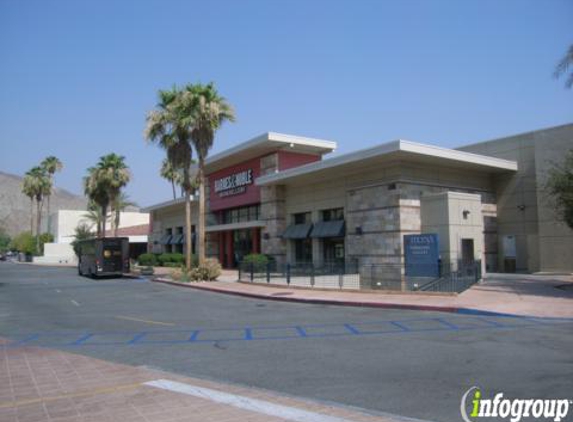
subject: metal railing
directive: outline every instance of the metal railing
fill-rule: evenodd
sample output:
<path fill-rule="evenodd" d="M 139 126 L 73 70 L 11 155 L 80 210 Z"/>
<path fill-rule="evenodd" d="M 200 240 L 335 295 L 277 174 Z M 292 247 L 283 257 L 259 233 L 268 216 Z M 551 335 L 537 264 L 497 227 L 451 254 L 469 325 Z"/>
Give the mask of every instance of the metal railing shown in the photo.
<path fill-rule="evenodd" d="M 391 264 L 365 264 L 359 265 L 357 260 L 342 262 L 329 262 L 318 265 L 310 263 L 278 264 L 274 261 L 264 264 L 245 262 L 239 264 L 239 280 L 244 282 L 261 283 L 290 286 L 339 289 L 366 290 L 414 291 L 429 292 L 453 292 L 460 293 L 470 287 L 481 279 L 481 261 L 476 261 L 466 265 L 460 263 L 450 264 L 441 263 L 438 270 L 417 267 L 415 272 L 411 267 L 407 268 L 403 263 Z"/>

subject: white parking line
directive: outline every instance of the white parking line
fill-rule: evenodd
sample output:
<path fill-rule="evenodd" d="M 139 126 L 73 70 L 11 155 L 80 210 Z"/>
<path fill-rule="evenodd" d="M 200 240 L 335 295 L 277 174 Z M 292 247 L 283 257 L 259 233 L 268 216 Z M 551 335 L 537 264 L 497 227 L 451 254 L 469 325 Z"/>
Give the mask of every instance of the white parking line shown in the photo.
<path fill-rule="evenodd" d="M 80 305 L 78 302 L 72 299 L 71 301 L 74 305 L 79 307 Z"/>
<path fill-rule="evenodd" d="M 55 289 L 57 293 L 61 293 L 61 290 L 57 289 Z"/>
<path fill-rule="evenodd" d="M 192 385 L 161 379 L 143 383 L 145 385 L 166 390 L 185 394 L 223 404 L 232 406 L 246 410 L 293 421 L 300 422 L 349 422 L 350 420 L 322 414 L 260 400 L 247 397 L 222 392 Z"/>

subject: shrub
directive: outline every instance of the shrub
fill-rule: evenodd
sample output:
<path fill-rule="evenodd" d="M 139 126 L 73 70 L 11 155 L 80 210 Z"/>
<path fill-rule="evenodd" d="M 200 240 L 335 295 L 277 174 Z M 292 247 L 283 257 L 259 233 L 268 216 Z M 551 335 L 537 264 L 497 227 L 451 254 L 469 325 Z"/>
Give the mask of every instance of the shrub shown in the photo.
<path fill-rule="evenodd" d="M 164 262 L 162 266 L 166 267 L 170 267 L 177 268 L 181 267 L 181 264 L 176 262 Z"/>
<path fill-rule="evenodd" d="M 267 255 L 261 254 L 250 254 L 245 256 L 244 255 L 243 262 L 246 263 L 252 263 L 256 266 L 264 266 L 269 262 L 269 258 Z"/>
<path fill-rule="evenodd" d="M 170 275 L 171 275 L 171 279 L 174 281 L 180 281 L 182 277 L 183 271 L 180 269 L 175 269 L 177 270 L 173 270 Z"/>
<path fill-rule="evenodd" d="M 157 265 L 157 260 L 156 255 L 155 255 L 151 253 L 143 253 L 145 254 L 141 254 L 138 258 L 138 261 L 139 265 L 144 266 L 153 266 Z"/>
<path fill-rule="evenodd" d="M 160 266 L 165 266 L 166 263 L 171 262 L 171 254 L 169 253 L 164 253 L 157 256 L 157 260 Z"/>
<path fill-rule="evenodd" d="M 43 233 L 39 236 L 39 240 L 40 254 L 44 255 L 44 244 L 47 243 L 51 243 L 54 241 L 54 237 L 51 233 L 45 232 L 47 233 Z"/>
<path fill-rule="evenodd" d="M 189 273 L 189 277 L 191 281 L 212 281 L 216 280 L 221 273 L 222 268 L 217 259 L 209 258 L 205 260 L 203 265 L 191 269 Z"/>
<path fill-rule="evenodd" d="M 15 249 L 19 252 L 21 252 L 27 255 L 33 255 L 37 254 L 37 250 L 36 246 L 37 246 L 36 238 L 29 232 L 20 232 L 11 242 L 12 249 Z"/>
<path fill-rule="evenodd" d="M 171 256 L 171 262 L 178 264 L 183 264 L 185 261 L 185 256 L 181 253 L 172 253 Z"/>

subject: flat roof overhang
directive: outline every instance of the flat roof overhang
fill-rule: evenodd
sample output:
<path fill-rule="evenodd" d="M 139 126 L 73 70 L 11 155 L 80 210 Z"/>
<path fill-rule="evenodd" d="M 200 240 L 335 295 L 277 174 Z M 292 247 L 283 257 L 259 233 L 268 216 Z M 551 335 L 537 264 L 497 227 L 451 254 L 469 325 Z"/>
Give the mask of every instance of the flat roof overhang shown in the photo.
<path fill-rule="evenodd" d="M 250 140 L 211 156 L 206 159 L 206 174 L 214 172 L 249 160 L 255 158 L 269 154 L 278 150 L 282 150 L 307 154 L 317 155 L 321 155 L 332 152 L 337 146 L 336 142 L 272 132 L 267 132 Z"/>
<path fill-rule="evenodd" d="M 397 140 L 385 144 L 313 163 L 257 178 L 255 182 L 257 186 L 262 186 L 278 184 L 292 184 L 300 182 L 307 182 L 310 177 L 314 181 L 331 179 L 346 174 L 355 174 L 373 167 L 390 164 L 394 162 L 433 165 L 439 168 L 458 169 L 490 173 L 516 172 L 518 167 L 516 162 L 492 157 L 403 140 Z"/>
<path fill-rule="evenodd" d="M 161 209 L 161 211 L 171 207 L 176 208 L 180 206 L 185 204 L 185 197 L 180 197 L 173 200 L 166 201 L 146 207 L 142 208 L 140 212 L 149 212 Z M 191 196 L 191 202 L 197 202 L 198 198 L 194 196 Z"/>
<path fill-rule="evenodd" d="M 213 233 L 232 230 L 239 230 L 244 229 L 265 227 L 265 222 L 258 220 L 252 220 L 254 221 L 241 222 L 239 223 L 221 224 L 206 226 L 205 232 L 209 233 Z"/>

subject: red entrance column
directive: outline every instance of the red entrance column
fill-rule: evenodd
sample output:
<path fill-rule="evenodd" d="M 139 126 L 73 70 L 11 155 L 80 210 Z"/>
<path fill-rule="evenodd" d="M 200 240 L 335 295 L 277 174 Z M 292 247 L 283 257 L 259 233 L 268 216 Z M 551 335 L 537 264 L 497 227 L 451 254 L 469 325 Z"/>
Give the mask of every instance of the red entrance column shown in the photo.
<path fill-rule="evenodd" d="M 260 230 L 257 228 L 253 228 L 252 231 L 252 235 L 253 253 L 255 254 L 259 254 L 260 252 Z"/>

